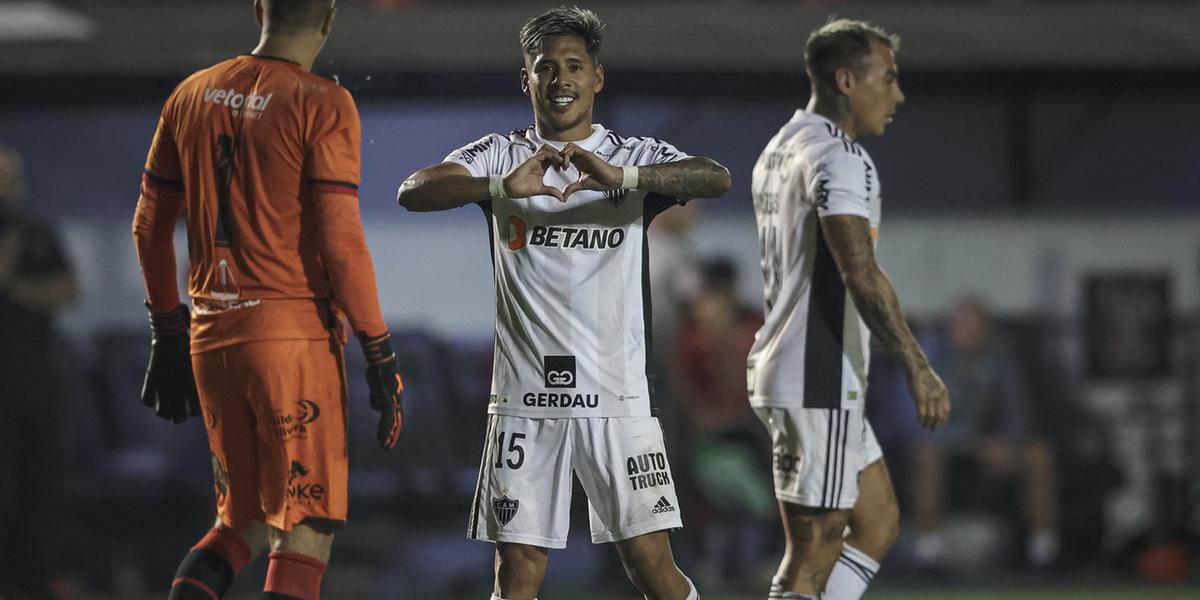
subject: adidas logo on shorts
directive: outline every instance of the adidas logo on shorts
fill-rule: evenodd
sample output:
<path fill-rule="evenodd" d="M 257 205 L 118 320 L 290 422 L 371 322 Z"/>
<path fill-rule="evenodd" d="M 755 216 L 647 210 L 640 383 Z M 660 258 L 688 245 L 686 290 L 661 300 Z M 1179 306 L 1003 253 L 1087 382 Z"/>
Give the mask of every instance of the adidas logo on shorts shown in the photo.
<path fill-rule="evenodd" d="M 670 512 L 674 512 L 676 509 L 663 495 L 652 510 L 652 514 L 658 514 Z"/>

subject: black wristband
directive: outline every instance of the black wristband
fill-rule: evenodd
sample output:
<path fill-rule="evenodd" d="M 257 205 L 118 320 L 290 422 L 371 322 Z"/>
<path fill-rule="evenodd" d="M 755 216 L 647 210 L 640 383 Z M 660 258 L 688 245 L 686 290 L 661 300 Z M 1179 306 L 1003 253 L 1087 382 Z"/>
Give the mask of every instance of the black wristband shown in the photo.
<path fill-rule="evenodd" d="M 359 333 L 358 335 L 366 362 L 371 365 L 383 363 L 394 358 L 394 353 L 390 345 L 390 333 L 386 332 L 377 336 L 368 336 L 364 333 Z"/>
<path fill-rule="evenodd" d="M 152 333 L 156 335 L 171 335 L 175 334 L 186 333 L 190 326 L 190 314 L 186 305 L 181 304 L 175 308 L 169 311 L 158 313 L 150 312 L 149 317 Z M 149 302 L 146 307 L 149 308 Z"/>

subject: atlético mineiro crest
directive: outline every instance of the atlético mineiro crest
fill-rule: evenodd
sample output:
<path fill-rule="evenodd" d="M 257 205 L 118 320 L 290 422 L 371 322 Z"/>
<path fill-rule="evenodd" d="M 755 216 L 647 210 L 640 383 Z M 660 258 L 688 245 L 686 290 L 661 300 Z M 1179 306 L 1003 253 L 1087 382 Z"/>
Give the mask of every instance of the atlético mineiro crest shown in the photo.
<path fill-rule="evenodd" d="M 613 206 L 620 206 L 625 201 L 629 194 L 629 191 L 625 189 L 614 189 L 614 190 L 603 191 L 603 195 L 615 205 Z"/>
<path fill-rule="evenodd" d="M 493 510 L 497 521 L 501 527 L 505 526 L 514 518 L 518 511 L 519 507 L 519 500 L 513 499 L 509 499 L 506 494 L 498 498 L 493 500 Z"/>

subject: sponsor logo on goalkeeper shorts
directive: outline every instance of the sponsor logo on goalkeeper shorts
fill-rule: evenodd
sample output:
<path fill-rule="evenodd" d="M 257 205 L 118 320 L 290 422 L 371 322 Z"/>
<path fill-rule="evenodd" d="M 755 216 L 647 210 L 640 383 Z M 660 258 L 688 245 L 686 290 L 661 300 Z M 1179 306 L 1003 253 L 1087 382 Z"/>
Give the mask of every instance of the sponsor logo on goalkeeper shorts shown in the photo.
<path fill-rule="evenodd" d="M 516 515 L 519 509 L 519 500 L 515 499 L 509 499 L 506 494 L 498 498 L 493 500 L 493 512 L 498 524 L 502 527 L 507 525 Z"/>
<path fill-rule="evenodd" d="M 288 500 L 294 502 L 307 503 L 324 499 L 326 495 L 326 488 L 320 483 L 314 483 L 305 481 L 311 470 L 298 461 L 292 461 L 289 472 L 287 492 Z"/>
<path fill-rule="evenodd" d="M 627 471 L 627 476 L 633 489 L 637 490 L 671 484 L 671 480 L 665 453 L 661 452 L 651 452 L 629 457 L 626 461 Z"/>
<path fill-rule="evenodd" d="M 307 438 L 309 426 L 319 419 L 321 415 L 320 406 L 312 400 L 302 399 L 297 401 L 291 412 L 275 411 L 271 418 L 272 429 L 276 439 L 283 440 L 295 438 Z"/>
<path fill-rule="evenodd" d="M 662 496 L 652 510 L 652 514 L 661 514 L 671 512 L 675 512 L 676 508 L 667 500 L 665 496 Z"/>

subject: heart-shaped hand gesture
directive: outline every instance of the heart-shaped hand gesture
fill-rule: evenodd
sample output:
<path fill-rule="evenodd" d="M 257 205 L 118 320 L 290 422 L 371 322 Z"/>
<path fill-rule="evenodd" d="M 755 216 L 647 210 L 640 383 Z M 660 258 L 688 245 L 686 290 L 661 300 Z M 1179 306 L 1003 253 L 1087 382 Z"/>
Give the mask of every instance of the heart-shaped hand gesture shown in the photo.
<path fill-rule="evenodd" d="M 581 190 L 606 191 L 618 188 L 623 181 L 624 174 L 622 169 L 607 162 L 593 153 L 569 142 L 561 151 L 545 145 L 525 161 L 512 170 L 504 178 L 505 192 L 512 198 L 523 198 L 539 195 L 551 196 L 564 203 L 570 195 Z M 544 184 L 543 177 L 551 166 L 564 170 L 570 166 L 576 167 L 580 173 L 580 178 L 562 190 Z"/>
<path fill-rule="evenodd" d="M 574 192 L 582 190 L 603 191 L 613 190 L 621 186 L 624 174 L 622 169 L 611 164 L 592 153 L 572 143 L 568 143 L 560 153 L 564 162 L 564 167 L 568 164 L 575 166 L 581 172 L 578 180 L 568 185 L 563 191 L 563 199 L 569 198 Z"/>
<path fill-rule="evenodd" d="M 523 198 L 540 195 L 552 196 L 561 202 L 565 202 L 565 198 L 562 192 L 556 188 L 544 184 L 543 177 L 551 166 L 562 168 L 567 164 L 559 151 L 549 146 L 543 146 L 534 154 L 511 171 L 504 178 L 504 186 L 509 198 Z"/>

